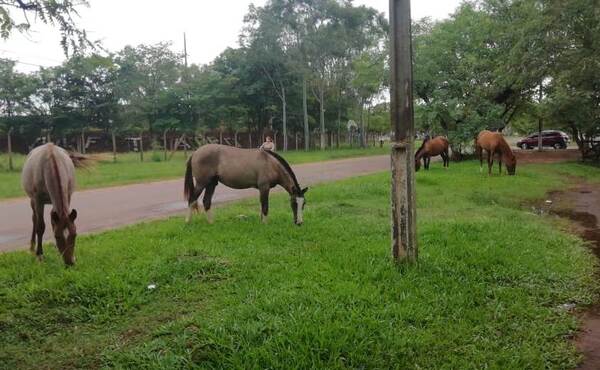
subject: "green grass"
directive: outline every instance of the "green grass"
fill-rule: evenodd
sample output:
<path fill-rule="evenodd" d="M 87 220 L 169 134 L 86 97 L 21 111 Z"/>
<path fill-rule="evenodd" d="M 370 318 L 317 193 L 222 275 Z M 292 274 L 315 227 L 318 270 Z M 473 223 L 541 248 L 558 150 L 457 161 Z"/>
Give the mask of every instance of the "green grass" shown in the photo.
<path fill-rule="evenodd" d="M 171 161 L 157 161 L 162 158 L 162 152 L 157 153 L 147 152 L 145 156 L 145 162 L 141 163 L 137 153 L 119 154 L 117 163 L 113 163 L 111 154 L 103 155 L 106 159 L 99 162 L 94 168 L 86 170 L 78 170 L 77 177 L 78 189 L 86 189 L 153 181 L 177 178 L 182 177 L 185 171 L 185 157 L 183 153 L 177 153 Z M 292 164 L 298 164 L 303 163 L 389 153 L 389 148 L 371 147 L 367 149 L 347 149 L 301 152 L 292 151 L 281 154 Z M 14 159 L 16 170 L 8 173 L 8 159 L 6 155 L 0 155 L 0 199 L 19 197 L 25 195 L 20 185 L 20 172 L 25 156 L 17 155 Z"/>
<path fill-rule="evenodd" d="M 54 247 L 48 246 L 46 263 L 39 264 L 24 251 L 0 255 L 0 364 L 7 368 L 225 368 L 255 369 L 259 368 L 474 369 L 574 368 L 579 357 L 569 339 L 579 324 L 572 315 L 557 308 L 562 303 L 590 304 L 594 296 L 594 260 L 579 239 L 560 231 L 554 219 L 536 216 L 521 205 L 543 197 L 547 190 L 567 187 L 565 173 L 600 181 L 600 170 L 578 165 L 541 165 L 520 167 L 517 177 L 480 176 L 477 163 L 453 164 L 447 172 L 434 165 L 431 171 L 417 173 L 420 260 L 417 266 L 396 267 L 389 259 L 389 174 L 374 175 L 315 187 L 308 192 L 304 227 L 293 226 L 287 198 L 281 194 L 273 197 L 269 225 L 260 225 L 256 198 L 216 209 L 216 224 L 208 225 L 202 216 L 188 226 L 178 217 L 78 239 L 77 266 L 65 270 Z M 149 291 L 148 284 L 157 284 L 157 288 Z"/>

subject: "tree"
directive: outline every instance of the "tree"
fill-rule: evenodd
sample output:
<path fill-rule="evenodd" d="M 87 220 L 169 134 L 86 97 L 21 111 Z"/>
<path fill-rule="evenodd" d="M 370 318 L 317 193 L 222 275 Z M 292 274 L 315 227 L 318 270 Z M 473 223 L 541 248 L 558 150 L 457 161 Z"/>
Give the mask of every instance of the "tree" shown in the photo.
<path fill-rule="evenodd" d="M 12 155 L 12 134 L 19 117 L 25 113 L 28 107 L 29 97 L 32 93 L 32 82 L 31 78 L 14 70 L 15 65 L 14 61 L 0 59 L 0 129 L 6 133 L 7 139 L 9 170 L 14 170 Z"/>
<path fill-rule="evenodd" d="M 85 30 L 79 28 L 73 18 L 78 15 L 77 8 L 81 6 L 89 6 L 88 2 L 84 0 L 75 1 L 67 0 L 0 0 L 0 38 L 7 39 L 14 30 L 21 32 L 28 32 L 31 28 L 30 19 L 41 20 L 43 23 L 58 27 L 61 34 L 61 44 L 66 55 L 68 55 L 69 51 L 73 52 L 84 49 L 88 46 L 94 46 L 87 38 Z M 16 12 L 22 16 L 19 20 L 12 12 Z"/>
<path fill-rule="evenodd" d="M 354 75 L 351 83 L 359 100 L 360 114 L 361 145 L 366 148 L 367 131 L 365 121 L 365 108 L 371 105 L 373 99 L 377 94 L 381 92 L 385 78 L 384 73 L 384 59 L 383 55 L 376 55 L 368 53 L 364 53 L 357 58 L 353 63 L 353 67 Z"/>
<path fill-rule="evenodd" d="M 570 0 L 559 1 L 555 0 L 549 0 L 544 11 L 544 15 L 551 31 L 547 33 L 548 44 L 552 46 L 552 57 L 553 63 L 547 90 L 547 100 L 544 105 L 546 111 L 550 119 L 557 125 L 570 131 L 580 150 L 583 158 L 592 158 L 596 161 L 600 161 L 600 154 L 594 139 L 600 135 L 600 69 L 598 65 L 600 58 L 600 42 L 597 37 L 600 27 L 600 10 L 594 1 Z"/>

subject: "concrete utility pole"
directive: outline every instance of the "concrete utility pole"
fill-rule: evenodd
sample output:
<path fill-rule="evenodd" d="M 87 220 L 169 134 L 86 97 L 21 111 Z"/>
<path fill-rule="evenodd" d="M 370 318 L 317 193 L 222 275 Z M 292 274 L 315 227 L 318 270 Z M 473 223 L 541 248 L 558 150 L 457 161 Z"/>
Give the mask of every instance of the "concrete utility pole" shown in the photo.
<path fill-rule="evenodd" d="M 392 182 L 391 202 L 392 212 L 392 255 L 396 262 L 417 262 L 418 252 L 416 234 L 416 216 L 414 154 L 414 119 L 412 85 L 412 44 L 410 0 L 390 0 L 391 48 L 392 83 L 390 91 L 391 115 L 392 128 L 395 134 L 391 152 Z"/>

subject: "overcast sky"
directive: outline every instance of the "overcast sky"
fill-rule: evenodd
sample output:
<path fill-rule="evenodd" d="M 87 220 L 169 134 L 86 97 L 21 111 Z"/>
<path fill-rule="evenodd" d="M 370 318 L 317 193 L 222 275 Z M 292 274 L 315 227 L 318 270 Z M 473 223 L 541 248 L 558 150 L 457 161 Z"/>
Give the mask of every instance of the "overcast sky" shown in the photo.
<path fill-rule="evenodd" d="M 267 0 L 171 0 L 167 2 L 156 0 L 89 0 L 90 8 L 81 8 L 79 24 L 86 29 L 91 40 L 101 40 L 107 50 L 116 51 L 127 45 L 150 44 L 162 41 L 172 41 L 174 50 L 183 50 L 183 32 L 187 33 L 189 59 L 191 63 L 204 64 L 210 62 L 228 46 L 235 47 L 249 4 L 263 5 Z M 21 61 L 18 66 L 19 70 L 25 71 L 38 70 L 37 65 L 50 66 L 60 64 L 64 58 L 59 42 L 58 32 L 42 24 L 33 24 L 34 31 L 27 35 L 22 35 L 15 32 L 8 41 L 0 40 L 0 57 Z M 455 10 L 461 0 L 412 0 L 412 14 L 414 19 L 428 16 L 437 19 L 445 18 Z M 355 4 L 372 6 L 382 12 L 388 13 L 389 0 L 354 0 Z"/>

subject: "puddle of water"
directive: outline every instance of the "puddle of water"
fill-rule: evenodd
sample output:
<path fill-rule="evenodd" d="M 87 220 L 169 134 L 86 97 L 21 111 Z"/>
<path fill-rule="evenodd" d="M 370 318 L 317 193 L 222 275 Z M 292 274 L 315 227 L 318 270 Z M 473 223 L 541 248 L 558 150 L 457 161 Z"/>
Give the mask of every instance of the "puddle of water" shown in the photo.
<path fill-rule="evenodd" d="M 595 188 L 594 191 L 585 188 L 566 192 L 556 192 L 551 194 L 552 198 L 565 206 L 564 208 L 556 209 L 552 209 L 550 212 L 563 218 L 571 220 L 579 226 L 579 233 L 583 239 L 589 242 L 590 249 L 599 260 L 600 258 L 600 229 L 598 225 L 598 217 L 596 216 L 600 211 L 598 207 L 600 199 L 600 193 Z M 578 367 L 579 370 L 600 369 L 600 302 L 596 302 L 593 306 L 589 308 L 582 318 L 583 320 L 583 327 L 581 332 L 575 340 L 578 349 L 584 356 L 584 360 Z M 598 273 L 597 277 L 600 282 L 600 273 Z M 596 214 L 585 212 L 588 210 Z"/>

